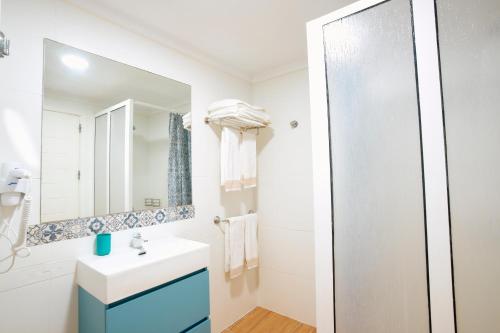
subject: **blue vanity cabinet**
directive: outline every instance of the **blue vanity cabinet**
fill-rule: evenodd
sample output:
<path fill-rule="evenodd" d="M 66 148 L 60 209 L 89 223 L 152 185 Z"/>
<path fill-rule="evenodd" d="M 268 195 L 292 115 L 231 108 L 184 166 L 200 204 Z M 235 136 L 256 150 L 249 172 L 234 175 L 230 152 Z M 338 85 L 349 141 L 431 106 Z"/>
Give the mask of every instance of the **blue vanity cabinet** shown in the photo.
<path fill-rule="evenodd" d="M 184 332 L 187 333 L 209 333 L 211 332 L 210 325 L 210 321 L 211 320 L 207 319 L 205 320 Z"/>
<path fill-rule="evenodd" d="M 86 292 L 83 288 L 79 288 L 79 323 L 80 333 L 204 333 L 210 333 L 209 288 L 208 273 L 206 269 L 173 281 L 164 285 L 148 290 L 108 305 L 104 305 Z"/>

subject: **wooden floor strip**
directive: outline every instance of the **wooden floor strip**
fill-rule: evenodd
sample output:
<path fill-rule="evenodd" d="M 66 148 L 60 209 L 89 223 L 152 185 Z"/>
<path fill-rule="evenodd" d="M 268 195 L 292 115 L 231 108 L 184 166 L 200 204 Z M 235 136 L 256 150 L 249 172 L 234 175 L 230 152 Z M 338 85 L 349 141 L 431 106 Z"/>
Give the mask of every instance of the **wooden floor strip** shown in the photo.
<path fill-rule="evenodd" d="M 265 309 L 258 307 L 253 310 L 241 319 L 234 324 L 229 328 L 229 332 L 234 333 L 240 333 L 253 332 L 253 329 L 271 312 Z"/>
<path fill-rule="evenodd" d="M 259 307 L 257 307 L 230 327 L 223 332 L 226 333 L 293 333 L 314 333 L 317 331 L 314 327 L 304 324 L 292 319 Z"/>
<path fill-rule="evenodd" d="M 305 324 L 301 324 L 301 325 L 298 330 L 297 330 L 293 333 L 316 333 L 316 328 L 313 327 Z"/>

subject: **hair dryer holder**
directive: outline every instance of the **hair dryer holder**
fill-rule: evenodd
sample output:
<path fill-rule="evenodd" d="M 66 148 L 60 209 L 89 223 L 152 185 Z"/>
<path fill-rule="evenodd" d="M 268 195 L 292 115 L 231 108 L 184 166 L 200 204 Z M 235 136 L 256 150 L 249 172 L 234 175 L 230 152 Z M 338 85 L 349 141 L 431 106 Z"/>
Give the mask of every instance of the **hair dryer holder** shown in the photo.
<path fill-rule="evenodd" d="M 0 205 L 5 206 L 18 206 L 21 200 L 21 196 L 25 194 L 30 193 L 31 189 L 31 181 L 29 172 L 21 168 L 17 167 L 11 163 L 4 163 L 2 167 L 2 172 L 0 176 Z"/>

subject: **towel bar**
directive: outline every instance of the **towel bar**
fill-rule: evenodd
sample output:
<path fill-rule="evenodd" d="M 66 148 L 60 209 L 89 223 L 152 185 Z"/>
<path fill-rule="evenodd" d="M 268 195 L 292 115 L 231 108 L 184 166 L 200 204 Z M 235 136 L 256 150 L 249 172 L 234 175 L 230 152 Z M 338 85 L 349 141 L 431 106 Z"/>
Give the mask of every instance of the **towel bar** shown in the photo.
<path fill-rule="evenodd" d="M 237 127 L 239 130 L 243 131 L 252 130 L 259 130 L 260 128 L 264 128 L 269 126 L 267 125 L 257 126 L 253 125 L 249 125 L 247 126 L 241 126 Z M 212 124 L 212 123 L 220 126 L 224 126 L 223 120 L 217 119 L 219 120 L 212 120 L 208 117 L 205 117 L 204 119 L 204 123 L 207 124 Z M 231 126 L 228 127 L 230 127 L 237 128 L 235 127 Z"/>
<path fill-rule="evenodd" d="M 222 222 L 229 222 L 229 219 L 225 218 L 227 219 L 221 219 L 220 216 L 215 216 L 214 219 L 214 223 L 216 224 L 220 224 Z M 249 210 L 248 213 L 249 214 L 251 214 L 256 213 L 252 210 Z"/>

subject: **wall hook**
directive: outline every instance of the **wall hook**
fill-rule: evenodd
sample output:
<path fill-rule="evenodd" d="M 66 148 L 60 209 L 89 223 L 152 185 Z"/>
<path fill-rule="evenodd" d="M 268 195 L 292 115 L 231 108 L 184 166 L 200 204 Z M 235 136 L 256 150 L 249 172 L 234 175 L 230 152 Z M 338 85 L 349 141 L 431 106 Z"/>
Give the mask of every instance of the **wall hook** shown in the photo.
<path fill-rule="evenodd" d="M 297 128 L 299 124 L 298 121 L 294 120 L 290 122 L 290 125 L 292 129 L 293 129 Z"/>

